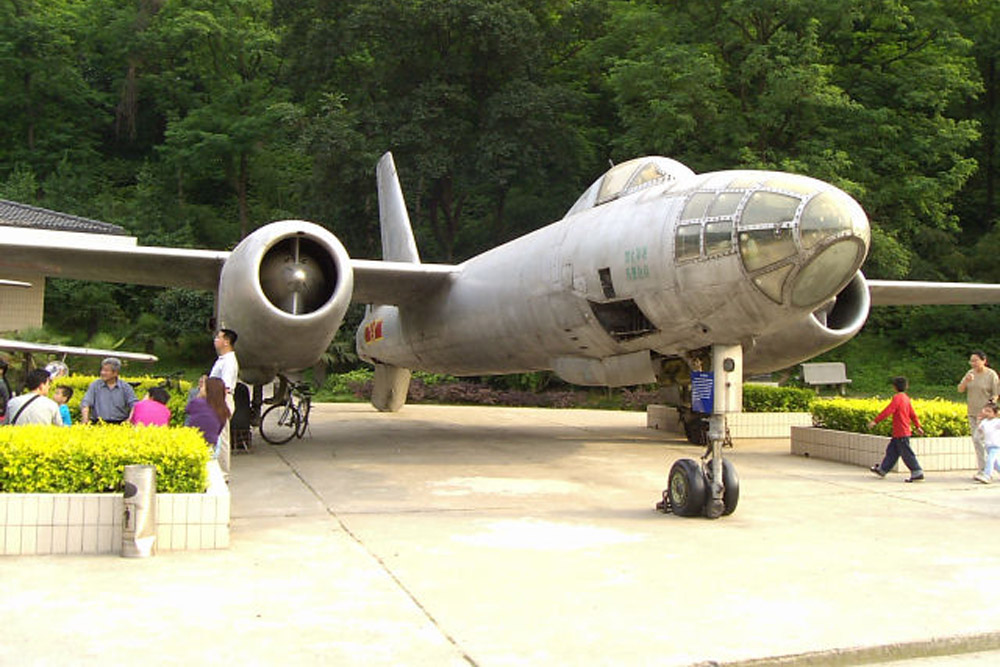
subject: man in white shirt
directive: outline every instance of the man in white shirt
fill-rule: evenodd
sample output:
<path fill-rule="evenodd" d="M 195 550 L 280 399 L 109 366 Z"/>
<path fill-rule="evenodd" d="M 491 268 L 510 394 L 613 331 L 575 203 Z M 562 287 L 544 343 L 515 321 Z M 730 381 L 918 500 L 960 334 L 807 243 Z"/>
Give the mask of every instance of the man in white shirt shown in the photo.
<path fill-rule="evenodd" d="M 47 424 L 63 426 L 58 404 L 47 396 L 51 380 L 48 372 L 43 369 L 34 369 L 27 374 L 26 383 L 29 392 L 11 399 L 8 404 L 7 411 L 8 424 L 14 425 L 37 424 Z"/>
<path fill-rule="evenodd" d="M 234 349 L 237 338 L 237 333 L 229 329 L 222 328 L 217 331 L 213 341 L 218 357 L 208 376 L 220 378 L 226 386 L 226 403 L 232 415 L 235 408 L 233 393 L 238 380 L 239 366 Z M 228 480 L 230 469 L 230 433 L 228 419 L 223 427 L 218 439 L 215 452 L 221 470 Z"/>

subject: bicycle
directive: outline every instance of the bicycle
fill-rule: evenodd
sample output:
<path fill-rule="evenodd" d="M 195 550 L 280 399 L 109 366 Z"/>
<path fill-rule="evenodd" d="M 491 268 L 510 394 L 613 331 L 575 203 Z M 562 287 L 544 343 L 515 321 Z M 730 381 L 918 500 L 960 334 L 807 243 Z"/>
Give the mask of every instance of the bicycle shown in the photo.
<path fill-rule="evenodd" d="M 179 389 L 181 387 L 180 383 L 185 374 L 184 370 L 178 370 L 160 377 L 161 381 L 157 386 L 165 389 L 169 393 L 173 393 L 175 388 Z"/>
<path fill-rule="evenodd" d="M 300 438 L 304 436 L 309 424 L 309 415 L 311 411 L 311 403 L 312 391 L 307 383 L 289 383 L 283 377 L 281 385 L 284 390 L 279 389 L 279 395 L 284 397 L 269 407 L 261 416 L 258 428 L 262 437 L 271 444 L 278 445 L 285 444 L 294 437 Z"/>
<path fill-rule="evenodd" d="M 154 387 L 166 390 L 168 397 L 174 395 L 175 389 L 179 392 L 181 387 L 180 383 L 186 373 L 182 369 L 171 373 L 159 376 L 159 381 Z M 145 383 L 141 379 L 134 381 L 128 381 L 128 383 L 136 392 Z M 147 390 L 152 387 L 147 387 L 146 392 Z"/>

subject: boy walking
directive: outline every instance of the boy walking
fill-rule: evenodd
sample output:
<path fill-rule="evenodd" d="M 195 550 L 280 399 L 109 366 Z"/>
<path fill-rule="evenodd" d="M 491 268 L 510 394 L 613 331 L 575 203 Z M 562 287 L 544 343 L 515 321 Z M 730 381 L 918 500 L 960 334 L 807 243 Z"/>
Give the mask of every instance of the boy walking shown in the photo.
<path fill-rule="evenodd" d="M 873 465 L 869 470 L 880 477 L 885 477 L 886 473 L 894 467 L 901 456 L 911 475 L 905 482 L 915 482 L 924 480 L 924 474 L 910 445 L 911 421 L 920 435 L 924 433 L 906 390 L 909 384 L 905 377 L 895 377 L 892 382 L 897 392 L 888 405 L 881 413 L 867 424 L 870 429 L 888 416 L 892 415 L 892 436 L 881 464 Z"/>

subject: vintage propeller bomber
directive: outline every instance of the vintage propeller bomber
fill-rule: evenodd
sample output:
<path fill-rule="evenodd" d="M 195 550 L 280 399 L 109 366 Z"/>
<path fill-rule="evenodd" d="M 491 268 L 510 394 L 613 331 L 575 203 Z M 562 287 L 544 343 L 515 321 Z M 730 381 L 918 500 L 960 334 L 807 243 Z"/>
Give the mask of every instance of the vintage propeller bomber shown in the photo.
<path fill-rule="evenodd" d="M 149 247 L 82 249 L 26 239 L 4 229 L 0 270 L 34 270 L 49 276 L 217 290 L 218 322 L 238 332 L 242 380 L 257 385 L 310 368 L 328 348 L 351 301 L 370 305 L 356 335 L 359 354 L 375 366 L 374 406 L 392 412 L 404 406 L 411 369 L 462 375 L 500 374 L 549 369 L 573 384 L 615 386 L 686 381 L 692 368 L 707 370 L 725 360 L 715 384 L 741 385 L 742 375 L 786 368 L 846 342 L 862 328 L 871 305 L 1000 303 L 1000 285 L 867 280 L 860 270 L 872 240 L 864 209 L 842 190 L 816 179 L 788 173 L 740 170 L 697 174 L 675 160 L 653 155 L 613 166 L 584 193 L 561 220 L 456 265 L 421 263 L 391 154 L 385 154 L 377 165 L 383 260 L 352 259 L 335 236 L 317 224 L 296 220 L 274 222 L 255 231 L 230 252 Z M 668 487 L 677 513 L 718 515 L 735 510 L 738 480 L 716 446 L 710 464 L 674 466 Z M 739 394 L 724 410 L 739 411 Z"/>

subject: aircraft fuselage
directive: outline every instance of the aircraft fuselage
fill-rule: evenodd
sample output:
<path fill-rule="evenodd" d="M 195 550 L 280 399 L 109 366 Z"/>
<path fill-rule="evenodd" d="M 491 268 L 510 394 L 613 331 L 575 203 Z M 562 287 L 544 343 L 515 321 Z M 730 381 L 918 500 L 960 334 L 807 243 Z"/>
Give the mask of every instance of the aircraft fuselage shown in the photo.
<path fill-rule="evenodd" d="M 635 183 L 637 175 L 619 174 L 620 192 L 607 189 L 616 169 L 638 173 L 650 165 L 640 160 L 620 165 L 598 180 L 564 219 L 463 262 L 449 286 L 416 307 L 376 306 L 370 310 L 358 332 L 358 348 L 364 358 L 395 366 L 461 375 L 495 374 L 550 369 L 579 384 L 633 384 L 655 380 L 654 356 L 678 356 L 714 343 L 741 343 L 747 351 L 747 370 L 761 370 L 760 365 L 783 367 L 841 343 L 860 329 L 868 310 L 833 327 L 825 319 L 836 295 L 854 280 L 869 248 L 869 224 L 860 206 L 840 190 L 815 179 L 775 172 L 732 171 L 695 175 L 675 162 L 665 160 L 659 177 Z M 769 351 L 755 367 L 754 348 L 759 344 Z M 774 344 L 786 351 L 775 362 Z"/>

